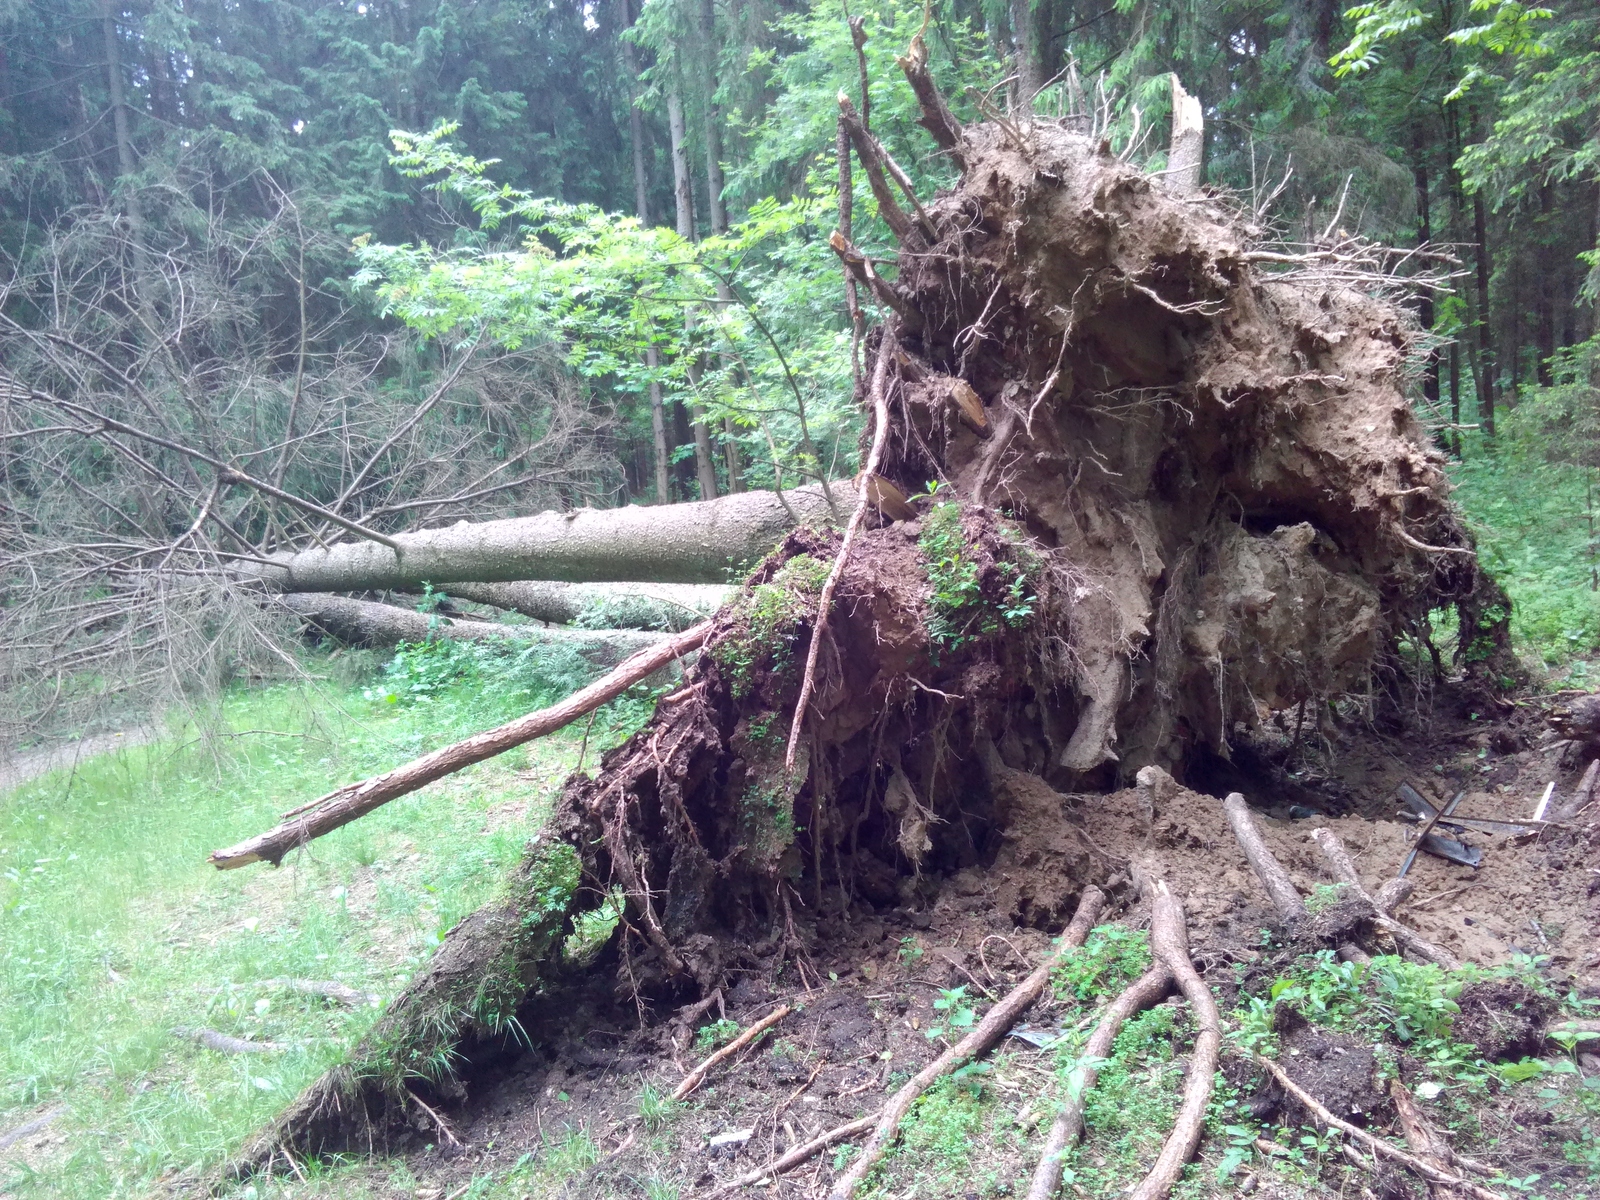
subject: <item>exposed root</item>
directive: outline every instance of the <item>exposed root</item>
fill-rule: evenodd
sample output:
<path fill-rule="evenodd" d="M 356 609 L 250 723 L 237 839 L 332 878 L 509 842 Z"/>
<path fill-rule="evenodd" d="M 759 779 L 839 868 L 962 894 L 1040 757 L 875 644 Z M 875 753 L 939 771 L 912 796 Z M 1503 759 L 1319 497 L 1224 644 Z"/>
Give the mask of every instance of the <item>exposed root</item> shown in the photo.
<path fill-rule="evenodd" d="M 753 1025 L 706 1059 L 686 1076 L 673 1091 L 671 1100 L 681 1101 L 698 1088 L 712 1068 L 735 1055 L 762 1036 L 792 1011 L 790 1005 L 784 1005 Z"/>
<path fill-rule="evenodd" d="M 1152 906 L 1151 946 L 1157 960 L 1171 973 L 1191 1008 L 1197 1028 L 1193 1052 L 1186 1070 L 1183 1099 L 1172 1130 L 1149 1173 L 1131 1193 L 1131 1200 L 1164 1200 L 1195 1151 L 1203 1131 L 1205 1111 L 1213 1089 L 1222 1039 L 1220 1015 L 1212 992 L 1196 972 L 1189 954 L 1187 928 L 1182 905 L 1162 881 L 1145 879 L 1143 886 Z"/>
<path fill-rule="evenodd" d="M 1266 890 L 1280 918 L 1287 925 L 1293 925 L 1305 915 L 1303 899 L 1288 874 L 1265 843 L 1242 794 L 1235 792 L 1229 794 L 1223 802 L 1224 813 L 1248 861 Z"/>
<path fill-rule="evenodd" d="M 1108 1006 L 1087 1043 L 1068 1081 L 1066 1102 L 1051 1126 L 1025 1200 L 1053 1200 L 1063 1175 L 1064 1157 L 1082 1132 L 1086 1101 L 1098 1078 L 1101 1063 L 1108 1060 L 1115 1039 L 1123 1024 L 1132 1016 L 1161 999 L 1173 986 L 1173 976 L 1164 964 L 1157 964 L 1130 985 Z"/>
<path fill-rule="evenodd" d="M 884 1106 L 871 1136 L 848 1168 L 834 1183 L 828 1194 L 828 1200 L 847 1200 L 897 1137 L 899 1125 L 916 1100 L 939 1079 L 985 1052 L 1003 1037 L 1048 985 L 1051 972 L 1084 943 L 1104 904 L 1105 896 L 1092 886 L 1084 892 L 1072 921 L 1062 935 L 1056 953 L 1044 962 L 986 1015 L 974 1030 L 908 1081 Z"/>
<path fill-rule="evenodd" d="M 1460 1190 L 1475 1200 L 1507 1200 L 1504 1196 L 1394 1146 L 1385 1140 L 1336 1116 L 1307 1091 L 1301 1087 L 1275 1062 L 1258 1054 L 1253 1060 L 1270 1074 L 1284 1090 L 1303 1106 L 1319 1124 L 1339 1130 L 1368 1146 L 1373 1152 L 1401 1164 L 1428 1181 Z"/>
<path fill-rule="evenodd" d="M 1310 834 L 1329 865 L 1331 873 L 1355 895 L 1371 906 L 1377 927 L 1390 935 L 1401 949 L 1424 961 L 1433 963 L 1449 971 L 1462 965 L 1454 954 L 1426 938 L 1390 915 L 1397 891 L 1387 883 L 1376 898 L 1366 892 L 1344 846 L 1335 834 L 1324 828 L 1318 828 Z M 1404 885 L 1405 881 L 1390 881 Z"/>

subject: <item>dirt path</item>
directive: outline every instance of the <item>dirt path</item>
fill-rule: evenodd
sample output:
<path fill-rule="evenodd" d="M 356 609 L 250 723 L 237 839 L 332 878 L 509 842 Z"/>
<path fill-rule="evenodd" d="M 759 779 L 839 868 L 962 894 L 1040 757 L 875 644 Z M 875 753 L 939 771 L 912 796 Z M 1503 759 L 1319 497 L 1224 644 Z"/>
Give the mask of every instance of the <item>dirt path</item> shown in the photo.
<path fill-rule="evenodd" d="M 158 732 L 153 726 L 137 726 L 127 730 L 93 735 L 70 743 L 26 751 L 7 759 L 0 759 L 0 792 L 7 791 L 56 769 L 76 766 L 96 756 L 119 749 L 146 744 L 156 738 Z"/>

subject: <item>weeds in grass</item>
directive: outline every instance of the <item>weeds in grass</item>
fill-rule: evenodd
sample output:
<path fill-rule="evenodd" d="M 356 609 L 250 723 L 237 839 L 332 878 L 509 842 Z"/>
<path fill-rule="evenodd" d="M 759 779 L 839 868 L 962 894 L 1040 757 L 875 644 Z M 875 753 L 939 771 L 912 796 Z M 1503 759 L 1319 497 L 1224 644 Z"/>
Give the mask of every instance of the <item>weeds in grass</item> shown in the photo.
<path fill-rule="evenodd" d="M 1112 924 L 1100 926 L 1092 930 L 1083 947 L 1068 957 L 1053 973 L 1053 983 L 1057 997 L 1083 1002 L 1102 996 L 1114 995 L 1149 968 L 1151 961 L 1147 932 Z"/>
<path fill-rule="evenodd" d="M 499 696 L 462 679 L 404 702 L 364 699 L 359 683 L 345 690 L 288 686 L 230 694 L 222 704 L 222 734 L 205 744 L 178 728 L 161 742 L 117 752 L 0 795 L 0 1129 L 19 1124 L 48 1103 L 68 1110 L 51 1129 L 65 1141 L 14 1179 L 0 1173 L 0 1189 L 25 1200 L 140 1194 L 166 1170 L 216 1163 L 343 1054 L 370 1026 L 378 1009 L 333 1007 L 320 998 L 260 989 L 262 980 L 285 977 L 333 980 L 390 997 L 456 922 L 492 897 L 576 756 L 577 732 L 558 735 L 393 803 L 289 860 L 284 869 L 218 873 L 204 862 L 208 851 L 273 823 L 284 809 L 526 709 L 527 696 Z M 173 1037 L 173 1029 L 201 1024 L 230 1035 L 296 1046 L 280 1054 L 229 1057 Z M 615 709 L 590 737 L 602 747 L 626 731 Z"/>
<path fill-rule="evenodd" d="M 665 1127 L 681 1109 L 681 1105 L 668 1094 L 647 1083 L 642 1087 L 637 1104 L 637 1111 L 646 1129 L 651 1132 L 655 1132 Z"/>

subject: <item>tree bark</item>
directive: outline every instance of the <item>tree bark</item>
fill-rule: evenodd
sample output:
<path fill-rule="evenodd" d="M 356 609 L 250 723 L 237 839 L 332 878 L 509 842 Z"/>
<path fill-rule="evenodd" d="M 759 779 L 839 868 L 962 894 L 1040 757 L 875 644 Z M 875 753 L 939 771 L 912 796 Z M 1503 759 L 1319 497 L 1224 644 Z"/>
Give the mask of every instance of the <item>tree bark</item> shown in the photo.
<path fill-rule="evenodd" d="M 651 225 L 642 115 L 637 103 L 637 84 L 639 73 L 637 50 L 631 42 L 622 41 L 627 76 L 629 103 L 629 121 L 635 193 L 636 215 L 643 226 Z M 655 497 L 658 504 L 670 503 L 670 452 L 667 440 L 662 385 L 655 376 L 660 367 L 659 353 L 653 346 L 646 348 L 645 361 L 651 375 L 648 392 L 652 423 Z M 622 6 L 625 26 L 631 26 L 634 20 L 629 0 L 623 0 Z"/>
<path fill-rule="evenodd" d="M 576 584 L 541 579 L 498 583 L 457 582 L 445 589 L 451 596 L 516 612 L 543 621 L 566 626 L 588 613 L 607 617 L 605 628 L 655 628 L 665 623 L 670 628 L 685 628 L 711 614 L 727 600 L 733 589 L 717 585 L 665 584 L 630 582 L 607 584 Z"/>
<path fill-rule="evenodd" d="M 268 832 L 213 853 L 208 860 L 221 871 L 265 860 L 277 865 L 287 853 L 437 779 L 559 729 L 624 693 L 628 688 L 702 646 L 710 627 L 708 622 L 632 656 L 606 676 L 555 705 L 414 760 L 383 775 L 335 790 Z"/>
<path fill-rule="evenodd" d="M 1167 167 L 1164 176 L 1170 189 L 1179 194 L 1191 194 L 1199 190 L 1202 177 L 1202 158 L 1204 131 L 1203 114 L 1200 101 L 1185 90 L 1174 72 L 1171 76 L 1172 124 Z"/>
<path fill-rule="evenodd" d="M 819 486 L 811 485 L 784 493 L 748 492 L 714 501 L 664 506 L 557 512 L 399 534 L 392 539 L 402 553 L 372 541 L 346 542 L 279 555 L 275 566 L 247 560 L 235 566 L 236 576 L 282 592 L 316 592 L 419 589 L 424 583 L 497 582 L 536 579 L 593 582 L 648 580 L 671 583 L 725 583 L 745 565 L 768 553 L 796 523 L 829 521 L 830 508 Z M 842 508 L 853 507 L 854 488 L 845 481 L 830 484 Z"/>
<path fill-rule="evenodd" d="M 677 233 L 686 240 L 695 240 L 695 227 L 692 186 L 688 164 L 686 123 L 678 84 L 675 79 L 668 97 L 669 129 L 673 167 Z M 701 501 L 714 499 L 717 495 L 716 475 L 709 434 L 700 406 L 690 404 L 698 489 Z M 691 365 L 691 383 L 698 384 L 700 373 L 697 365 Z"/>
<path fill-rule="evenodd" d="M 1475 253 L 1479 374 L 1479 401 L 1480 423 L 1485 434 L 1492 438 L 1495 434 L 1495 366 L 1490 325 L 1490 279 L 1492 268 L 1488 244 L 1486 209 L 1481 193 L 1474 193 L 1472 200 Z"/>
<path fill-rule="evenodd" d="M 292 593 L 277 597 L 277 602 L 304 620 L 344 644 L 370 648 L 388 648 L 402 642 L 420 643 L 430 640 L 478 640 L 491 639 L 571 645 L 596 665 L 612 667 L 630 655 L 665 641 L 669 634 L 642 630 L 577 630 L 516 626 L 423 613 L 393 605 L 323 594 Z"/>

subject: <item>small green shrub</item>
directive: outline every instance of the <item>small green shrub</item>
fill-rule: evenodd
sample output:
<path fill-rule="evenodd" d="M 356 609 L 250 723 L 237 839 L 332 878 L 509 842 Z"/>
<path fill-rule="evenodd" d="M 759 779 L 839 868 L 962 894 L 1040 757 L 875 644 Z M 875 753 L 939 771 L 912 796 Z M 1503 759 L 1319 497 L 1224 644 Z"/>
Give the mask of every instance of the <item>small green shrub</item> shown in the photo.
<path fill-rule="evenodd" d="M 936 500 L 923 519 L 919 541 L 931 589 L 929 631 L 935 642 L 952 650 L 979 637 L 1021 625 L 1033 614 L 1035 602 L 1029 563 L 1001 559 L 995 564 L 1004 581 L 1002 595 L 993 598 L 984 594 L 981 565 L 963 527 L 961 506 L 956 500 Z M 1019 545 L 1019 557 L 1027 557 Z M 935 497 L 944 489 L 935 488 Z"/>
<path fill-rule="evenodd" d="M 736 1022 L 727 1018 L 723 1018 L 702 1027 L 696 1033 L 696 1048 L 704 1052 L 712 1050 L 729 1042 L 741 1032 L 741 1026 Z"/>
<path fill-rule="evenodd" d="M 1053 983 L 1058 996 L 1083 1001 L 1118 992 L 1147 969 L 1152 961 L 1147 932 L 1109 923 L 1092 930 L 1084 946 L 1068 957 L 1054 973 Z"/>

